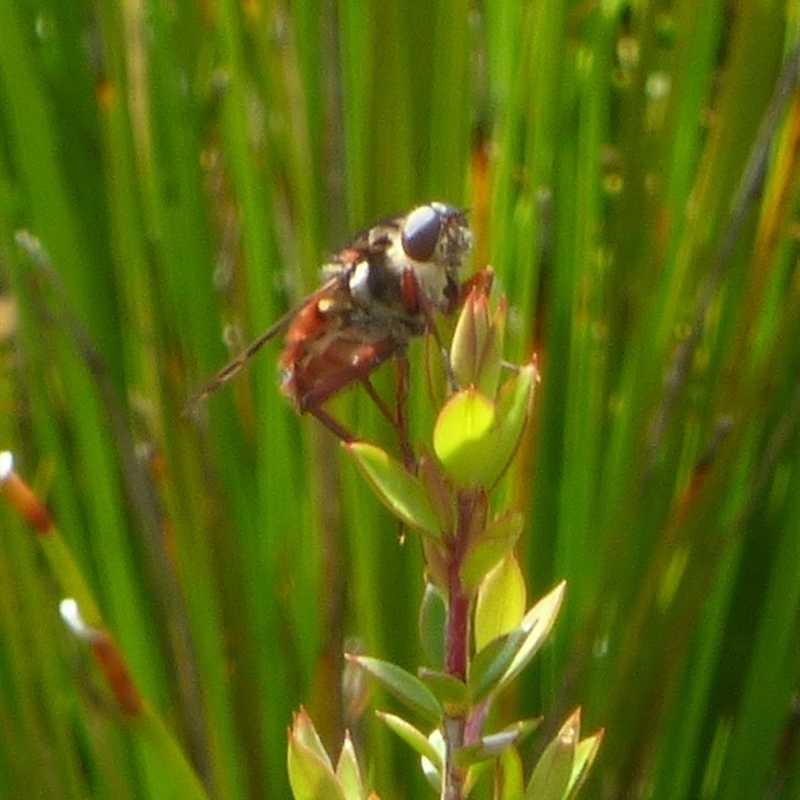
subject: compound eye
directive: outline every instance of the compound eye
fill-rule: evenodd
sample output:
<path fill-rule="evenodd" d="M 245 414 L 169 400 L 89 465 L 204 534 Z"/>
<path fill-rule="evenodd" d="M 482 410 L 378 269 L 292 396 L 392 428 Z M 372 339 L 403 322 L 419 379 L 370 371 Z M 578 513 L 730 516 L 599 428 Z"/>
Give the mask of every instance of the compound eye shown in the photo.
<path fill-rule="evenodd" d="M 406 255 L 416 261 L 426 261 L 430 259 L 439 241 L 442 224 L 442 219 L 440 211 L 428 204 L 417 208 L 410 212 L 403 227 L 401 242 Z"/>

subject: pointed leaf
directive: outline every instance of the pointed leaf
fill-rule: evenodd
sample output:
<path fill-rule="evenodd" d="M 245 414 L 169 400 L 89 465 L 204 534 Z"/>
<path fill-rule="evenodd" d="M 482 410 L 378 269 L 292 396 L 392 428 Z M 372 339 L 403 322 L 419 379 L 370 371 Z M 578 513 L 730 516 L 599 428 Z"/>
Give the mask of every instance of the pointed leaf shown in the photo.
<path fill-rule="evenodd" d="M 287 756 L 287 767 L 290 783 L 295 800 L 347 800 L 333 771 L 330 761 L 306 712 L 302 709 L 296 716 L 289 737 Z"/>
<path fill-rule="evenodd" d="M 601 729 L 594 734 L 580 741 L 576 751 L 568 795 L 568 800 L 574 800 L 577 796 L 579 790 L 587 778 L 592 764 L 598 752 L 604 736 L 604 730 Z"/>
<path fill-rule="evenodd" d="M 491 331 L 484 349 L 475 383 L 477 389 L 492 398 L 496 395 L 500 380 L 502 368 L 502 357 L 505 340 L 505 333 L 508 303 L 505 298 L 501 298 L 491 324 Z"/>
<path fill-rule="evenodd" d="M 554 739 L 547 745 L 532 774 L 525 793 L 525 800 L 565 800 L 571 780 L 576 749 L 579 736 L 579 712 L 575 712 L 567 721 Z"/>
<path fill-rule="evenodd" d="M 436 727 L 427 739 L 437 755 L 435 762 L 424 755 L 421 759 L 421 764 L 423 772 L 430 785 L 434 788 L 436 792 L 440 792 L 441 788 L 441 778 L 445 757 L 445 753 L 446 747 L 444 739 L 440 730 Z"/>
<path fill-rule="evenodd" d="M 518 563 L 513 553 L 509 552 L 486 576 L 480 585 L 475 610 L 475 646 L 479 650 L 495 638 L 519 626 L 525 610 L 526 594 L 525 581 Z"/>
<path fill-rule="evenodd" d="M 297 800 L 347 800 L 333 773 L 314 754 L 298 745 L 298 741 L 290 739 L 288 750 L 287 763 L 289 778 L 293 796 Z"/>
<path fill-rule="evenodd" d="M 522 629 L 518 628 L 492 641 L 476 654 L 469 668 L 468 685 L 472 702 L 477 703 L 495 690 L 524 642 L 525 638 L 525 633 Z"/>
<path fill-rule="evenodd" d="M 510 747 L 501 754 L 496 767 L 493 800 L 519 800 L 523 795 L 524 787 L 522 763 L 516 748 Z"/>
<path fill-rule="evenodd" d="M 294 715 L 293 723 L 290 733 L 290 737 L 296 740 L 301 747 L 317 756 L 326 766 L 333 773 L 333 766 L 321 740 L 316 730 L 312 720 L 305 708 L 301 707 L 299 712 Z"/>
<path fill-rule="evenodd" d="M 423 669 L 420 673 L 420 678 L 431 690 L 441 704 L 446 713 L 450 716 L 456 716 L 467 711 L 468 695 L 466 683 L 453 676 L 443 672 Z"/>
<path fill-rule="evenodd" d="M 392 730 L 421 756 L 429 761 L 440 773 L 443 765 L 441 755 L 426 736 L 409 722 L 396 715 L 384 712 L 377 712 L 377 716 Z"/>
<path fill-rule="evenodd" d="M 364 800 L 366 794 L 363 784 L 357 758 L 349 732 L 346 730 L 344 741 L 336 769 L 336 776 L 347 800 Z"/>
<path fill-rule="evenodd" d="M 566 582 L 562 581 L 547 595 L 541 599 L 527 612 L 519 628 L 525 632 L 525 640 L 519 649 L 512 663 L 497 688 L 498 692 L 510 684 L 532 659 L 546 640 L 554 624 L 562 603 L 566 588 Z"/>
<path fill-rule="evenodd" d="M 462 766 L 467 766 L 488 759 L 496 758 L 513 745 L 517 745 L 537 727 L 542 718 L 537 719 L 522 720 L 495 733 L 482 736 L 478 742 L 460 748 L 455 757 L 456 763 Z"/>
<path fill-rule="evenodd" d="M 419 618 L 419 626 L 420 638 L 424 651 L 429 663 L 439 666 L 444 665 L 444 633 L 447 614 L 447 608 L 440 589 L 427 582 L 420 607 Z"/>
<path fill-rule="evenodd" d="M 493 519 L 471 545 L 460 569 L 460 577 L 466 589 L 470 590 L 476 588 L 484 577 L 516 543 L 521 533 L 524 523 L 524 516 L 518 511 L 508 511 Z"/>
<path fill-rule="evenodd" d="M 450 360 L 457 385 L 463 388 L 475 385 L 478 366 L 487 338 L 490 334 L 488 300 L 487 296 L 474 290 L 469 292 L 460 313 L 452 336 L 450 350 Z"/>
<path fill-rule="evenodd" d="M 451 353 L 451 362 L 458 385 L 463 388 L 474 386 L 487 397 L 493 398 L 497 391 L 502 364 L 502 355 L 507 305 L 505 301 L 501 300 L 494 318 L 490 319 L 488 293 L 484 291 L 474 291 L 469 294 L 460 315 L 452 338 Z"/>
<path fill-rule="evenodd" d="M 506 469 L 518 447 L 531 411 L 538 374 L 535 364 L 531 363 L 520 368 L 518 372 L 501 387 L 497 400 L 497 413 L 498 425 L 493 453 L 495 462 L 492 466 L 492 471 L 495 476 L 491 482 L 483 485 L 493 486 Z"/>
<path fill-rule="evenodd" d="M 425 568 L 425 577 L 428 583 L 433 585 L 437 590 L 444 594 L 446 590 L 447 582 L 447 553 L 442 540 L 436 540 L 429 536 L 422 536 L 420 541 L 423 549 Z"/>
<path fill-rule="evenodd" d="M 423 448 L 419 459 L 417 477 L 437 518 L 437 529 L 446 535 L 454 530 L 457 516 L 457 496 L 451 484 L 443 474 L 435 458 Z"/>
<path fill-rule="evenodd" d="M 455 755 L 455 761 L 460 766 L 466 767 L 484 760 L 495 758 L 516 742 L 518 735 L 513 732 L 500 732 L 484 736 L 477 742 L 460 748 Z"/>
<path fill-rule="evenodd" d="M 345 449 L 353 456 L 359 469 L 389 510 L 405 524 L 412 528 L 437 539 L 441 537 L 438 520 L 420 482 L 397 461 L 393 459 L 383 450 L 373 445 L 362 442 L 353 442 L 345 445 Z"/>
<path fill-rule="evenodd" d="M 435 696 L 420 679 L 392 663 L 369 657 L 348 654 L 347 659 L 353 663 L 357 664 L 380 683 L 384 688 L 408 706 L 422 715 L 434 724 L 438 724 L 442 715 L 442 708 Z"/>

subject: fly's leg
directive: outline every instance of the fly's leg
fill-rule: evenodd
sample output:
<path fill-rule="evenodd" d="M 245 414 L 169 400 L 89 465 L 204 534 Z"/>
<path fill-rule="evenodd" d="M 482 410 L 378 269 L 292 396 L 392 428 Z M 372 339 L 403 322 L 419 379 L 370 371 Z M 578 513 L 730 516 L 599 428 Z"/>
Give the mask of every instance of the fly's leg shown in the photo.
<path fill-rule="evenodd" d="M 393 428 L 397 426 L 397 421 L 394 415 L 385 401 L 378 392 L 370 381 L 368 376 L 361 378 L 361 383 L 381 413 Z"/>
<path fill-rule="evenodd" d="M 405 353 L 401 353 L 396 356 L 397 374 L 397 418 L 396 427 L 398 434 L 401 451 L 405 467 L 410 473 L 415 474 L 417 469 L 416 458 L 410 440 L 410 435 L 408 427 L 409 367 L 408 359 Z"/>
<path fill-rule="evenodd" d="M 366 361 L 362 367 L 363 371 L 357 378 L 382 415 L 397 432 L 404 465 L 410 472 L 416 472 L 416 460 L 410 444 L 407 421 L 407 408 L 409 363 L 403 352 L 396 356 L 398 368 L 398 389 L 397 410 L 396 415 L 370 381 L 370 374 L 381 362 L 376 360 Z M 314 391 L 306 393 L 296 398 L 296 404 L 301 413 L 308 413 L 317 419 L 342 442 L 348 443 L 358 440 L 353 434 L 323 408 L 323 404 L 347 383 L 330 382 Z M 352 371 L 348 377 L 354 376 Z"/>
<path fill-rule="evenodd" d="M 320 422 L 340 440 L 345 443 L 350 443 L 356 441 L 356 437 L 326 411 L 320 407 L 310 407 L 303 410 L 307 413 L 313 416 Z"/>
<path fill-rule="evenodd" d="M 409 472 L 415 473 L 417 465 L 415 456 L 410 443 L 407 421 L 407 407 L 409 366 L 405 354 L 397 357 L 398 371 L 398 403 L 397 416 L 393 415 L 384 401 L 380 396 L 367 378 L 362 379 L 362 383 L 381 412 L 397 432 L 404 465 Z M 305 407 L 302 411 L 313 416 L 341 441 L 347 443 L 357 441 L 356 437 L 330 414 L 320 406 L 313 405 Z"/>
<path fill-rule="evenodd" d="M 397 411 L 394 415 L 385 401 L 372 384 L 368 377 L 364 377 L 361 382 L 367 392 L 382 414 L 397 432 L 404 465 L 409 472 L 416 473 L 416 459 L 410 443 L 407 420 L 407 403 L 409 388 L 409 365 L 407 356 L 403 353 L 397 355 L 395 359 L 397 370 Z"/>

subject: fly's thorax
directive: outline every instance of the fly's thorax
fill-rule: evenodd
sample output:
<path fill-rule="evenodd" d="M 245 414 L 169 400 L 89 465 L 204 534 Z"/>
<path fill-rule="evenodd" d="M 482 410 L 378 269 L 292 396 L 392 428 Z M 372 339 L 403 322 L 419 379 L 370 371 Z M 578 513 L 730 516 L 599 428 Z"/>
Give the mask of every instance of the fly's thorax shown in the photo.
<path fill-rule="evenodd" d="M 364 308 L 368 308 L 373 306 L 393 309 L 398 309 L 401 304 L 401 289 L 399 276 L 388 264 L 387 253 L 381 252 L 359 261 L 353 265 L 348 279 L 349 289 L 355 303 Z"/>
<path fill-rule="evenodd" d="M 337 259 L 323 268 L 324 277 L 339 276 L 347 286 L 354 304 L 364 311 L 372 309 L 377 317 L 392 314 L 409 319 L 418 315 L 417 303 L 409 304 L 407 272 L 413 273 L 416 286 L 423 299 L 432 306 L 446 312 L 452 310 L 458 291 L 460 269 L 468 257 L 472 244 L 472 235 L 463 212 L 444 203 L 434 202 L 411 209 L 405 216 L 376 225 L 367 231 L 349 248 L 341 252 Z"/>

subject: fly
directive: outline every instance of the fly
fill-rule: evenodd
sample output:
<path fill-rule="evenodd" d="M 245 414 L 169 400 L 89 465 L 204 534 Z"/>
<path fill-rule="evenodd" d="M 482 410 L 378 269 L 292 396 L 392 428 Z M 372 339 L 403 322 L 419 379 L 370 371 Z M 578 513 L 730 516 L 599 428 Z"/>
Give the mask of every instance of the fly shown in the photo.
<path fill-rule="evenodd" d="M 300 412 L 313 415 L 343 441 L 352 441 L 355 437 L 324 409 L 325 402 L 353 384 L 361 383 L 399 433 L 406 463 L 412 463 L 405 429 L 404 408 L 408 366 L 405 353 L 410 339 L 430 332 L 439 342 L 433 319 L 434 313 L 451 314 L 459 307 L 468 286 L 488 280 L 488 272 L 479 273 L 462 288 L 458 274 L 471 250 L 472 236 L 464 211 L 444 203 L 433 202 L 415 207 L 407 213 L 370 227 L 322 267 L 323 284 L 275 323 L 200 388 L 189 403 L 194 406 L 235 376 L 268 341 L 285 332 L 284 348 L 280 357 L 281 390 Z M 396 416 L 370 383 L 370 376 L 384 361 L 396 359 L 400 383 Z"/>

